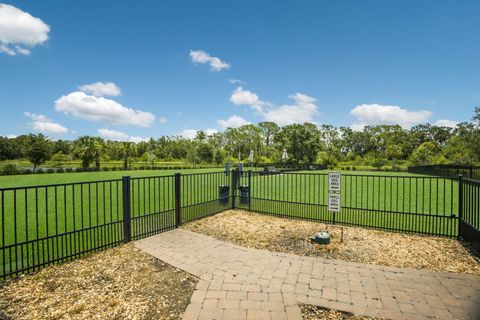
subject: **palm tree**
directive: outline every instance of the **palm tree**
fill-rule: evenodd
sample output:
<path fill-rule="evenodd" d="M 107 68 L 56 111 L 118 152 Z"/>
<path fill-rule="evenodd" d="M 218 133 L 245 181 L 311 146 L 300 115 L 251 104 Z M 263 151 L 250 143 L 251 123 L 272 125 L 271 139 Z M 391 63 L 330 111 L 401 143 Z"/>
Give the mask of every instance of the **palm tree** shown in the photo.
<path fill-rule="evenodd" d="M 128 161 L 129 157 L 133 155 L 135 151 L 135 146 L 133 143 L 129 142 L 123 142 L 122 151 L 123 151 L 124 163 L 124 170 L 128 169 Z"/>
<path fill-rule="evenodd" d="M 82 168 L 88 168 L 94 160 L 99 167 L 100 150 L 98 148 L 98 139 L 92 137 L 86 136 L 82 136 L 75 141 L 75 152 L 78 157 L 82 160 Z"/>

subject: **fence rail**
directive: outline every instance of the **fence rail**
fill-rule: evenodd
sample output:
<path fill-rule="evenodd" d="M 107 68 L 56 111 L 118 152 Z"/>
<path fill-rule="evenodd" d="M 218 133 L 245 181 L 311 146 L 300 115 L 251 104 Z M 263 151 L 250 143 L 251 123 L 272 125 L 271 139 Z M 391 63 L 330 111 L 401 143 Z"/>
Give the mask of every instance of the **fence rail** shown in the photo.
<path fill-rule="evenodd" d="M 478 166 L 451 165 L 425 165 L 421 166 L 412 166 L 408 168 L 408 172 L 420 174 L 432 175 L 439 176 L 444 176 L 457 177 L 461 174 L 463 176 L 471 179 L 480 180 L 480 167 Z"/>
<path fill-rule="evenodd" d="M 236 207 L 278 216 L 406 232 L 453 237 L 462 236 L 480 255 L 480 182 L 472 179 L 457 177 L 366 175 L 344 174 L 341 178 L 341 212 L 336 214 L 328 211 L 328 174 L 315 172 L 291 172 L 287 171 L 272 175 L 263 175 L 258 171 L 228 171 L 145 177 L 126 177 L 122 179 L 11 188 L 0 188 L 0 279 L 7 279 L 21 274 L 35 271 L 50 264 L 78 257 L 86 253 L 99 250 L 173 229 L 184 223 Z"/>

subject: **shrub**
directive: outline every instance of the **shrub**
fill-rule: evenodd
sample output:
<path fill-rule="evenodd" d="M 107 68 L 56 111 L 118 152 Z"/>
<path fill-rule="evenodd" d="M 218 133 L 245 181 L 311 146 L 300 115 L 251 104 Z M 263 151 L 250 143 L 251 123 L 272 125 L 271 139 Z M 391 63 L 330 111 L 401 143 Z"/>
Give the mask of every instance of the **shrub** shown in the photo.
<path fill-rule="evenodd" d="M 110 171 L 110 168 L 109 167 L 105 167 L 101 169 L 104 171 Z"/>
<path fill-rule="evenodd" d="M 14 164 L 6 164 L 1 170 L 1 174 L 4 175 L 14 175 L 20 173 L 20 169 Z"/>
<path fill-rule="evenodd" d="M 23 174 L 31 174 L 34 172 L 30 169 L 25 169 L 23 172 Z"/>
<path fill-rule="evenodd" d="M 55 169 L 51 168 L 47 168 L 49 169 L 46 169 L 46 173 L 55 173 Z"/>
<path fill-rule="evenodd" d="M 72 168 L 66 168 L 65 171 L 69 173 L 73 172 L 75 170 Z"/>
<path fill-rule="evenodd" d="M 78 167 L 80 168 L 76 168 L 75 171 L 76 172 L 83 172 L 84 170 L 85 169 Z"/>
<path fill-rule="evenodd" d="M 45 172 L 45 170 L 41 168 L 37 168 L 39 169 L 36 169 L 35 173 L 40 174 L 46 173 Z"/>
<path fill-rule="evenodd" d="M 65 169 L 61 168 L 56 169 L 56 172 L 59 173 L 64 173 L 65 171 Z"/>
<path fill-rule="evenodd" d="M 357 167 L 356 166 L 352 166 L 352 170 L 355 171 L 357 170 Z"/>

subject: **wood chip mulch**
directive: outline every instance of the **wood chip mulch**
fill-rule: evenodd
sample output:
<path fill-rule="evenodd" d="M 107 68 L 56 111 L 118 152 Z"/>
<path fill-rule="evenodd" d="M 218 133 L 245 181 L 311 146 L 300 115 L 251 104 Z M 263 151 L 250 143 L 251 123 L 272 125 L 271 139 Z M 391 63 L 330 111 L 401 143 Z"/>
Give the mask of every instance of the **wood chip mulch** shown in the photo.
<path fill-rule="evenodd" d="M 286 219 L 253 213 L 241 210 L 229 210 L 211 217 L 199 220 L 186 224 L 182 228 L 207 235 L 222 240 L 248 247 L 309 256 L 316 256 L 333 259 L 362 263 L 398 267 L 404 267 L 446 272 L 464 273 L 480 275 L 480 260 L 469 252 L 462 243 L 454 239 L 438 237 L 396 233 L 356 227 L 343 227 L 344 233 L 344 241 L 340 243 L 341 227 L 314 222 Z M 315 245 L 308 242 L 308 237 L 327 228 L 331 235 L 331 243 L 327 245 Z"/>
<path fill-rule="evenodd" d="M 355 315 L 351 313 L 328 309 L 317 306 L 299 303 L 299 305 L 302 314 L 303 320 L 377 320 L 381 318 L 362 316 Z"/>
<path fill-rule="evenodd" d="M 0 288 L 0 319 L 181 319 L 197 282 L 195 277 L 137 250 L 131 243 L 84 257 L 80 259 L 46 268 L 36 273 L 5 282 Z"/>

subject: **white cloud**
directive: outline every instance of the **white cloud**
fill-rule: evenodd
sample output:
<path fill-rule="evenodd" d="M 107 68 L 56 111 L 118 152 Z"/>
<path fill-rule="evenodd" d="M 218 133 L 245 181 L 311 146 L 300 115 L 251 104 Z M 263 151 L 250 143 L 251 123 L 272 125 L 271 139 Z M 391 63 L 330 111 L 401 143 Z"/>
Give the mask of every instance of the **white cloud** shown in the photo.
<path fill-rule="evenodd" d="M 435 126 L 442 127 L 456 128 L 459 122 L 450 120 L 439 120 L 432 124 Z"/>
<path fill-rule="evenodd" d="M 203 64 L 209 64 L 211 70 L 216 72 L 221 71 L 224 69 L 228 69 L 230 68 L 230 64 L 223 62 L 217 57 L 210 56 L 209 54 L 202 50 L 192 51 L 191 49 L 190 53 L 190 57 L 193 63 L 198 64 L 196 63 Z"/>
<path fill-rule="evenodd" d="M 244 125 L 250 124 L 250 122 L 239 116 L 235 115 L 232 116 L 226 120 L 221 120 L 223 119 L 218 120 L 218 124 L 223 128 L 236 128 L 240 127 Z"/>
<path fill-rule="evenodd" d="M 234 90 L 230 98 L 231 102 L 236 105 L 248 105 L 267 121 L 271 121 L 276 123 L 281 126 L 287 125 L 295 123 L 313 122 L 313 118 L 317 113 L 316 99 L 307 95 L 301 93 L 297 93 L 287 96 L 294 100 L 294 104 L 289 104 L 278 106 L 278 107 L 267 101 L 261 100 L 258 95 L 248 90 L 244 90 L 241 86 Z"/>
<path fill-rule="evenodd" d="M 198 132 L 198 130 L 192 129 L 184 129 L 186 130 L 182 130 L 180 133 L 176 134 L 187 139 L 194 139 L 196 136 Z M 212 128 L 208 128 L 208 129 L 203 130 L 207 136 L 209 136 L 215 133 L 218 133 L 218 130 Z"/>
<path fill-rule="evenodd" d="M 167 118 L 165 117 L 160 117 L 159 120 L 160 123 L 163 124 L 167 123 Z"/>
<path fill-rule="evenodd" d="M 95 82 L 97 83 L 93 83 L 80 86 L 77 88 L 81 91 L 88 94 L 99 97 L 104 96 L 118 96 L 122 93 L 121 92 L 120 88 L 114 83 L 110 82 Z"/>
<path fill-rule="evenodd" d="M 230 100 L 233 104 L 238 105 L 247 105 L 251 107 L 253 109 L 259 112 L 263 112 L 263 107 L 266 103 L 259 99 L 258 95 L 248 90 L 244 90 L 241 86 L 238 86 L 233 92 L 230 98 Z"/>
<path fill-rule="evenodd" d="M 136 136 L 130 136 L 124 132 L 112 130 L 104 128 L 102 128 L 97 130 L 101 138 L 108 140 L 117 141 L 131 142 L 138 143 L 143 141 L 147 141 L 150 139 L 148 138 L 144 138 Z"/>
<path fill-rule="evenodd" d="M 0 4 L 0 52 L 2 52 L 13 56 L 19 54 L 24 55 L 28 55 L 31 53 L 29 48 L 33 48 L 35 46 L 43 43 L 48 40 L 48 34 L 51 28 L 41 20 L 11 5 L 4 4 Z"/>
<path fill-rule="evenodd" d="M 63 96 L 55 101 L 55 110 L 67 114 L 90 121 L 103 122 L 111 124 L 124 124 L 145 127 L 149 127 L 153 125 L 155 121 L 155 117 L 152 113 L 128 108 L 113 100 L 102 97 L 97 97 L 88 95 L 83 92 L 76 91 Z"/>
<path fill-rule="evenodd" d="M 197 130 L 193 129 L 184 129 L 186 130 L 182 130 L 178 135 L 182 136 L 183 138 L 190 139 L 194 139 L 197 133 Z"/>
<path fill-rule="evenodd" d="M 130 142 L 138 143 L 142 142 L 146 142 L 150 140 L 150 138 L 145 138 L 137 136 L 133 136 L 129 137 L 129 139 Z"/>
<path fill-rule="evenodd" d="M 398 125 L 408 129 L 414 125 L 426 122 L 433 114 L 429 111 L 425 110 L 415 111 L 410 111 L 397 106 L 374 104 L 363 104 L 357 106 L 349 112 L 358 119 L 352 126 L 352 129 L 360 129 L 367 125 Z"/>
<path fill-rule="evenodd" d="M 64 134 L 68 132 L 67 128 L 59 124 L 54 122 L 46 116 L 39 114 L 35 114 L 28 112 L 24 112 L 24 115 L 32 120 L 29 124 L 30 128 L 36 131 L 47 134 Z"/>
<path fill-rule="evenodd" d="M 13 139 L 17 137 L 17 135 L 10 134 L 6 137 L 9 139 Z"/>
<path fill-rule="evenodd" d="M 227 79 L 230 83 L 234 84 L 245 85 L 246 83 L 246 82 L 241 80 L 235 79 Z"/>
<path fill-rule="evenodd" d="M 266 121 L 274 122 L 281 126 L 288 125 L 296 123 L 313 122 L 313 118 L 317 113 L 316 99 L 307 95 L 301 93 L 297 93 L 289 96 L 289 98 L 293 99 L 295 103 L 291 105 L 284 105 L 277 107 L 271 107 L 268 111 L 264 112 L 264 117 Z"/>
<path fill-rule="evenodd" d="M 207 136 L 214 135 L 212 134 L 218 133 L 218 130 L 210 128 L 208 129 L 206 129 L 205 132 Z"/>

